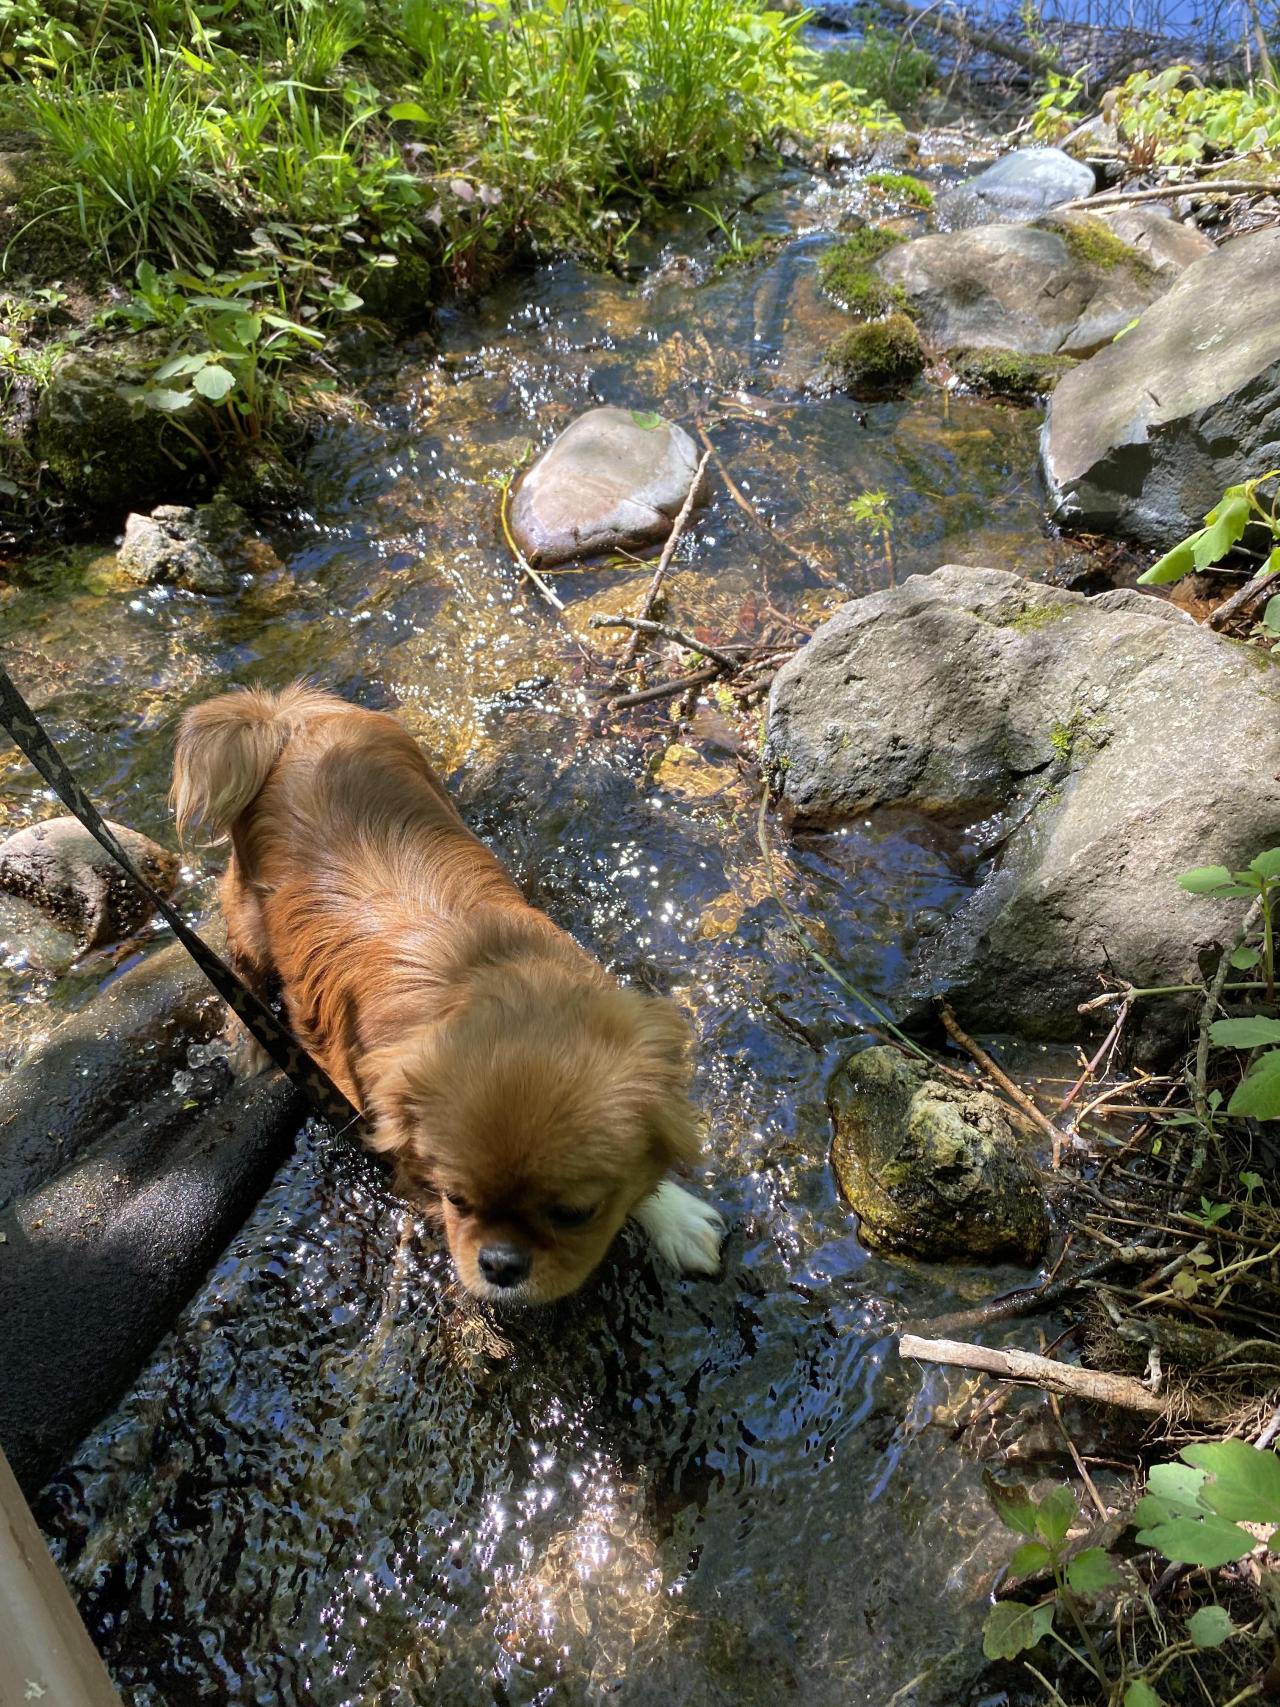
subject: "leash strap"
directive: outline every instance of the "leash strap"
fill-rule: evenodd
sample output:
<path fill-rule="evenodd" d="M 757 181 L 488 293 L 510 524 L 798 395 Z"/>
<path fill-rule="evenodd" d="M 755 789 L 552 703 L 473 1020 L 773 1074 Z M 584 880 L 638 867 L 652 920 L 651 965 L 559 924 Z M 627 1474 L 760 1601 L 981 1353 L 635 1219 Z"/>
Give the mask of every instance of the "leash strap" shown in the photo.
<path fill-rule="evenodd" d="M 358 1123 L 363 1117 L 278 1019 L 223 960 L 183 920 L 171 903 L 142 877 L 67 766 L 58 751 L 6 671 L 0 665 L 0 724 L 69 810 L 155 906 L 211 984 L 241 1022 L 317 1112 L 341 1128 Z"/>

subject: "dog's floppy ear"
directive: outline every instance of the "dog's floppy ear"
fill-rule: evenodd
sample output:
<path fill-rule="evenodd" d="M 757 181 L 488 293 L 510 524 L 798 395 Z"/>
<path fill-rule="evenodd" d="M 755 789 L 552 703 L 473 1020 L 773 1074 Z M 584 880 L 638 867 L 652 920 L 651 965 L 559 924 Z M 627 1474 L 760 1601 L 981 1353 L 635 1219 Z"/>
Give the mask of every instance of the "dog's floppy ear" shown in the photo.
<path fill-rule="evenodd" d="M 690 1054 L 692 1039 L 689 1024 L 675 1003 L 665 998 L 635 995 L 636 1048 L 647 1093 L 645 1115 L 655 1155 L 664 1169 L 689 1165 L 696 1159 L 702 1146 L 698 1118 L 687 1092 L 691 1076 Z"/>

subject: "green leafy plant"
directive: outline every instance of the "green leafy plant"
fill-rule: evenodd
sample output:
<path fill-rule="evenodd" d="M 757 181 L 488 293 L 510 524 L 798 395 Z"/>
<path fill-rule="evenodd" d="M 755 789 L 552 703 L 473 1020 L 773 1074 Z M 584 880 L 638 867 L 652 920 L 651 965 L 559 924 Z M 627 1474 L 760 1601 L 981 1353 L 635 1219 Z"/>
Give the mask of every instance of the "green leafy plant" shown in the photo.
<path fill-rule="evenodd" d="M 1265 567 L 1272 572 L 1280 571 L 1280 487 L 1280 469 L 1272 469 L 1241 484 L 1227 488 L 1221 500 L 1205 515 L 1205 525 L 1170 549 L 1138 579 L 1141 585 L 1161 585 L 1174 583 L 1193 571 L 1202 571 L 1221 561 L 1244 537 L 1251 525 L 1268 530 L 1274 543 Z"/>
<path fill-rule="evenodd" d="M 1037 98 L 1031 117 L 1031 134 L 1036 141 L 1055 144 L 1084 118 L 1083 107 L 1088 74 L 1085 68 L 1068 75 L 1050 71 L 1045 74 L 1043 93 Z"/>
<path fill-rule="evenodd" d="M 1009 1561 L 1009 1575 L 1018 1578 L 1050 1573 L 1055 1593 L 1034 1604 L 1009 1600 L 997 1601 L 985 1619 L 983 1649 L 989 1659 L 1010 1659 L 1035 1646 L 1053 1631 L 1058 1611 L 1065 1611 L 1082 1639 L 1089 1657 L 1080 1656 L 1081 1662 L 1103 1682 L 1105 1675 L 1085 1616 L 1088 1601 L 1120 1581 L 1106 1550 L 1094 1546 L 1069 1555 L 1067 1537 L 1079 1514 L 1074 1496 L 1067 1487 L 1055 1487 L 1038 1502 L 1024 1489 L 1000 1484 L 988 1471 L 983 1482 L 1000 1521 L 1024 1539 Z"/>
<path fill-rule="evenodd" d="M 860 42 L 850 47 L 834 49 L 826 55 L 827 74 L 840 78 L 864 100 L 878 101 L 895 110 L 912 106 L 936 78 L 936 64 L 931 54 L 906 42 L 901 35 L 869 26 Z"/>
<path fill-rule="evenodd" d="M 1149 1471 L 1145 1493 L 1134 1512 L 1138 1540 L 1174 1562 L 1212 1567 L 1238 1560 L 1253 1550 L 1261 1538 L 1240 1525 L 1246 1523 L 1263 1527 L 1270 1536 L 1280 1524 L 1280 1463 L 1272 1450 L 1258 1450 L 1243 1441 L 1233 1439 L 1187 1446 L 1179 1454 L 1181 1462 L 1156 1465 Z"/>

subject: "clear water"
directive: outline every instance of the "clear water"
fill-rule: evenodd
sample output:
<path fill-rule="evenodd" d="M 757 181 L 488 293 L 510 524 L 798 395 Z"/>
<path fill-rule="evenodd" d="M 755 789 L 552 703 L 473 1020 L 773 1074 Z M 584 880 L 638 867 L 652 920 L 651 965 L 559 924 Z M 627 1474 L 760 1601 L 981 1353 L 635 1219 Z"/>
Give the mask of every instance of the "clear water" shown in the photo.
<path fill-rule="evenodd" d="M 953 560 L 1045 571 L 1061 552 L 1042 532 L 1033 415 L 920 389 L 907 401 L 866 406 L 803 395 L 799 383 L 843 320 L 814 287 L 825 234 L 862 193 L 793 173 L 755 205 L 749 227 L 789 239 L 770 263 L 706 278 L 706 219 L 673 220 L 627 281 L 561 264 L 511 282 L 416 345 L 370 354 L 359 416 L 326 427 L 307 465 L 313 513 L 274 542 L 283 565 L 225 601 L 127 586 L 104 548 L 33 560 L 0 597 L 0 645 L 99 803 L 125 822 L 170 840 L 165 795 L 173 719 L 190 702 L 239 682 L 281 682 L 302 671 L 366 704 L 399 708 L 534 896 L 620 974 L 672 992 L 695 1018 L 710 1139 L 697 1183 L 732 1223 L 723 1279 L 692 1282 L 659 1272 L 630 1240 L 586 1296 L 538 1320 L 493 1323 L 460 1296 L 443 1255 L 360 1157 L 310 1132 L 136 1386 L 44 1492 L 39 1515 L 127 1702 L 150 1707 L 198 1702 L 355 1704 L 826 1703 L 960 1702 L 995 1564 L 1004 1555 L 970 1455 L 932 1411 L 958 1381 L 897 1364 L 894 1324 L 1001 1290 L 1012 1274 L 927 1267 L 868 1255 L 831 1179 L 825 1080 L 856 1034 L 842 996 L 793 945 L 765 879 L 740 728 L 710 705 L 677 731 L 665 704 L 627 721 L 594 719 L 607 666 L 579 642 L 590 610 L 633 608 L 648 571 L 624 564 L 556 578 L 571 615 L 565 626 L 522 585 L 497 526 L 497 483 L 585 406 L 606 401 L 704 421 L 739 488 L 807 563 L 776 547 L 723 487 L 677 554 L 670 617 L 726 640 L 758 633 L 765 600 L 807 624 L 890 575 L 882 542 L 854 524 L 846 505 L 869 487 L 890 493 L 897 577 Z M 909 819 L 885 819 L 793 845 L 774 839 L 779 879 L 852 976 L 892 1000 L 923 922 L 955 906 L 974 876 L 963 849 Z M 9 1056 L 110 972 L 103 959 L 66 973 L 40 969 L 15 947 L 7 963 Z M 0 761 L 11 828 L 55 809 L 13 754 Z M 193 909 L 209 892 L 213 862 L 191 872 Z M 957 144 L 941 140 L 937 170 L 956 170 Z"/>

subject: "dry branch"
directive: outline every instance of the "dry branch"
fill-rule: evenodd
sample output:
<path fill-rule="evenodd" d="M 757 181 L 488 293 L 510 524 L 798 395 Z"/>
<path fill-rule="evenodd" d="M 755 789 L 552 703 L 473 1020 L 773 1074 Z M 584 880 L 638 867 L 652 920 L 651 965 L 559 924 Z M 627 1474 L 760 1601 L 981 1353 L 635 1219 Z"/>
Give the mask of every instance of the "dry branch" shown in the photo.
<path fill-rule="evenodd" d="M 929 29 L 947 34 L 966 45 L 1008 60 L 1032 72 L 1053 71 L 1065 75 L 1065 67 L 1056 57 L 1034 49 L 1024 47 L 992 32 L 970 26 L 961 19 L 910 4 L 905 0 L 878 0 L 879 5 L 886 11 Z"/>
<path fill-rule="evenodd" d="M 721 674 L 720 667 L 710 667 L 681 678 L 655 684 L 649 687 L 614 698 L 607 703 L 610 710 L 622 710 L 672 696 L 688 689 L 705 685 Z"/>
<path fill-rule="evenodd" d="M 1269 589 L 1280 589 L 1280 570 L 1264 567 L 1248 582 L 1211 612 L 1208 625 L 1215 630 L 1220 630 L 1239 612 L 1247 613 L 1264 598 Z"/>
<path fill-rule="evenodd" d="M 900 1357 L 976 1370 L 1034 1386 L 1050 1392 L 1126 1409 L 1154 1417 L 1163 1417 L 1172 1409 L 1169 1400 L 1153 1393 L 1137 1378 L 1068 1365 L 1034 1354 L 1018 1350 L 1003 1350 L 960 1341 L 924 1339 L 904 1333 L 899 1340 Z M 1200 1402 L 1189 1400 L 1191 1419 L 1199 1422 L 1212 1422 L 1218 1414 Z"/>
<path fill-rule="evenodd" d="M 1113 206 L 1152 200 L 1169 200 L 1181 196 L 1201 198 L 1210 195 L 1262 195 L 1280 192 L 1280 181 L 1232 180 L 1218 180 L 1175 183 L 1160 187 L 1146 187 L 1132 190 L 1108 192 L 1060 204 L 1052 210 L 1055 214 L 1072 211 L 1090 211 L 1101 206 Z"/>
<path fill-rule="evenodd" d="M 597 614 L 590 619 L 588 627 L 592 629 L 615 628 L 629 629 L 637 634 L 656 635 L 669 639 L 684 648 L 716 662 L 724 669 L 731 671 L 738 669 L 745 660 L 741 657 L 734 657 L 727 652 L 702 642 L 673 626 L 649 619 Z M 749 651 L 750 647 L 739 650 Z"/>
<path fill-rule="evenodd" d="M 641 621 L 650 618 L 670 562 L 697 501 L 711 451 L 707 450 L 703 455 L 698 465 L 688 492 L 664 546 L 645 596 L 640 613 Z M 619 663 L 617 675 L 630 666 L 639 648 L 642 631 L 637 629 L 633 634 Z"/>
<path fill-rule="evenodd" d="M 1053 1166 L 1057 1168 L 1063 1134 L 1053 1123 L 1003 1071 L 981 1047 L 961 1029 L 948 1003 L 942 1003 L 942 1017 L 945 1028 L 954 1041 L 968 1053 L 975 1062 L 1019 1109 L 1051 1138 L 1053 1148 Z"/>

